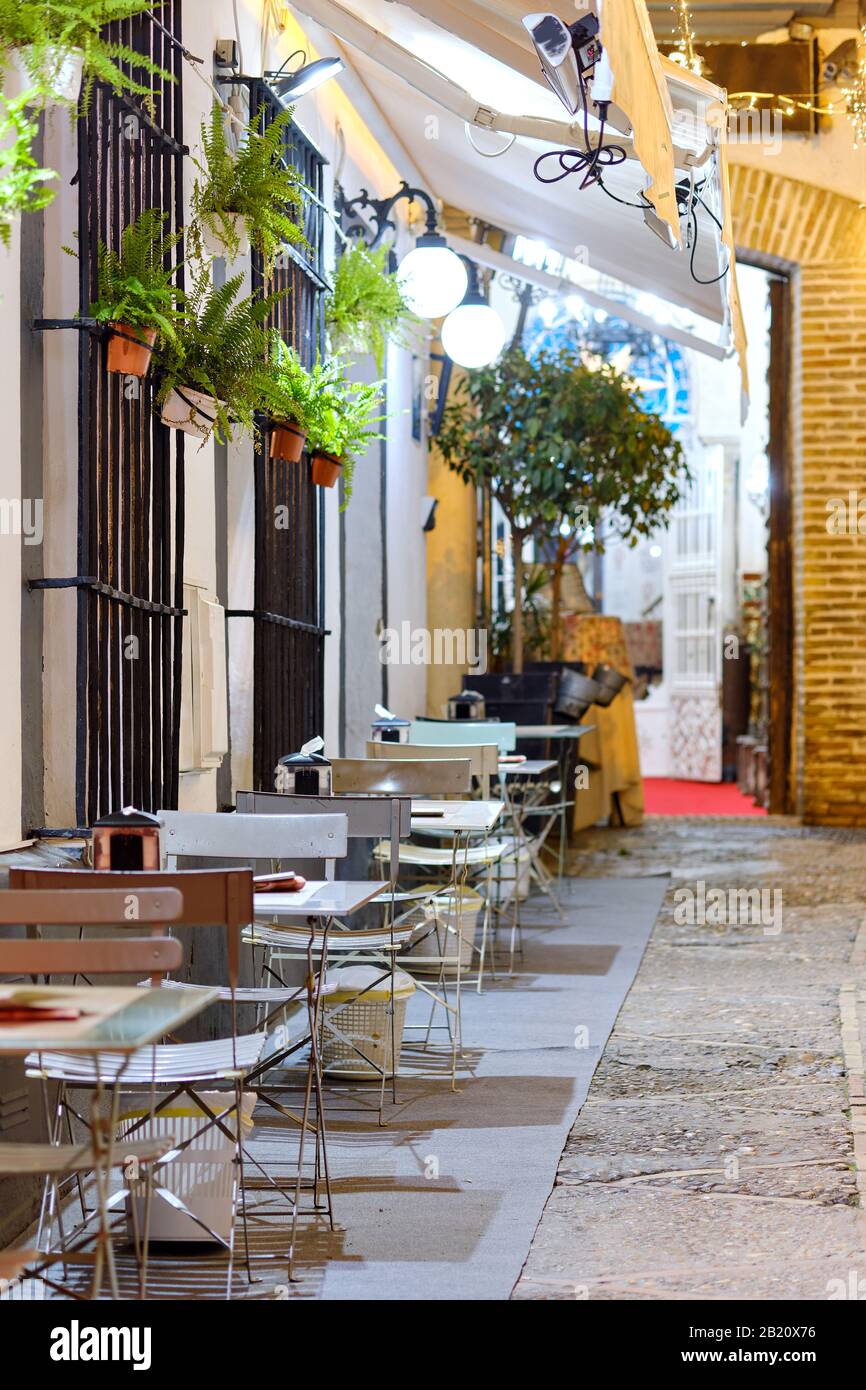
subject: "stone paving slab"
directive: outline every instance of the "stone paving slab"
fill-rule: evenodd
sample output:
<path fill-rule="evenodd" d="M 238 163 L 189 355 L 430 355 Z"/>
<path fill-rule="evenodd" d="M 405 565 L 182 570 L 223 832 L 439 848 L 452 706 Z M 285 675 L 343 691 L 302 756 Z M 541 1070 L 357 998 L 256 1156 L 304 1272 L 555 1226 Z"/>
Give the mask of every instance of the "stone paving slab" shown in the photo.
<path fill-rule="evenodd" d="M 651 818 L 638 831 L 588 831 L 577 847 L 571 869 L 584 876 L 670 871 L 672 883 L 648 949 L 561 1159 L 557 1180 L 514 1294 L 516 1298 L 688 1299 L 824 1299 L 866 1293 L 866 1183 L 856 1167 L 866 1154 L 866 1098 L 857 1071 L 857 1043 L 866 1038 L 865 833 L 807 829 L 787 821 Z M 677 889 L 702 880 L 719 888 L 780 890 L 783 920 L 778 935 L 767 935 L 754 923 L 682 924 L 675 919 Z M 844 1035 L 839 991 L 853 983 L 853 1016 Z"/>

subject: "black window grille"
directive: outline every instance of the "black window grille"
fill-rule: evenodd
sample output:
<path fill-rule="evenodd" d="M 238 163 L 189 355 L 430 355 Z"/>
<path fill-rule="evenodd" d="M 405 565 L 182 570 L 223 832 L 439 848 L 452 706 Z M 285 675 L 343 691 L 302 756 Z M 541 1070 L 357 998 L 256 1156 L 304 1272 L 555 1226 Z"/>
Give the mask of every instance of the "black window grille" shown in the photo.
<path fill-rule="evenodd" d="M 139 380 L 107 373 L 102 335 L 82 330 L 79 337 L 78 422 L 78 574 L 74 578 L 41 580 L 39 587 L 77 587 L 76 813 L 79 827 L 90 825 L 101 815 L 130 803 L 148 811 L 177 806 L 180 702 L 181 695 L 184 473 L 183 434 L 165 429 L 153 408 L 155 376 Z M 149 13 L 108 26 L 108 33 L 174 75 L 175 82 L 154 82 L 153 102 L 145 108 L 138 97 L 121 97 L 99 82 L 94 86 L 89 111 L 78 119 L 78 231 L 80 314 L 85 317 L 96 290 L 98 243 L 118 249 L 123 229 L 147 207 L 165 212 L 167 232 L 182 225 L 182 113 L 181 0 L 164 0 L 157 23 Z M 149 81 L 142 69 L 130 68 L 135 79 Z"/>
<path fill-rule="evenodd" d="M 229 616 L 252 618 L 254 625 L 254 690 L 256 715 L 253 754 L 254 789 L 272 789 L 276 761 L 322 731 L 324 666 L 323 494 L 312 482 L 307 457 L 299 464 L 269 459 L 266 438 L 255 451 L 255 568 L 253 613 L 233 611 Z M 306 204 L 303 227 L 312 252 L 306 256 L 291 248 L 284 249 L 270 278 L 264 279 L 261 260 L 253 253 L 252 288 L 268 293 L 288 288 L 290 292 L 276 305 L 270 321 L 309 367 L 322 348 L 324 335 L 324 235 L 323 182 L 325 159 L 297 126 L 287 126 L 283 155 L 296 166 L 313 196 Z M 284 108 L 263 82 L 249 79 L 251 120 L 272 121 Z"/>

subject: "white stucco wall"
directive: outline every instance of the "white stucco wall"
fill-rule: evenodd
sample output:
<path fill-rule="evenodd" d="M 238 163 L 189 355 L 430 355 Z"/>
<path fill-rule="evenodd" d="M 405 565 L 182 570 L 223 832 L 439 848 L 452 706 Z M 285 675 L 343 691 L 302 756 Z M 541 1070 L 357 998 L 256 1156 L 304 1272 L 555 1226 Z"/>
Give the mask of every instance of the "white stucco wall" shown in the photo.
<path fill-rule="evenodd" d="M 0 414 L 3 420 L 3 446 L 0 450 L 0 579 L 0 727 L 2 731 L 3 780 L 0 801 L 0 849 L 9 849 L 21 839 L 21 712 L 20 692 L 21 550 L 22 539 L 15 511 L 21 504 L 20 440 L 20 378 L 15 366 L 19 360 L 20 306 L 20 227 L 15 226 L 9 251 L 0 246 L 0 358 L 6 366 L 0 377 Z"/>
<path fill-rule="evenodd" d="M 389 390 L 387 520 L 387 614 L 389 624 L 423 625 L 425 618 L 425 544 L 421 529 L 421 498 L 427 493 L 426 444 L 411 440 L 412 353 L 393 349 L 388 360 Z M 386 127 L 371 95 L 349 77 L 342 86 L 335 81 L 298 103 L 296 119 L 328 160 L 325 196 L 329 203 L 336 174 L 350 196 L 366 186 L 374 196 L 389 196 L 404 177 L 417 181 L 417 172 L 403 157 L 397 136 Z M 44 574 L 61 576 L 77 574 L 77 343 L 70 333 L 44 334 Z M 44 637 L 43 713 L 45 825 L 75 825 L 76 595 L 70 588 L 43 597 Z M 238 36 L 244 72 L 279 66 L 302 43 L 317 56 L 289 9 L 259 0 L 228 0 L 187 0 L 184 6 L 184 43 L 204 60 L 201 71 L 209 76 L 216 40 Z M 21 839 L 21 557 L 19 536 L 0 536 L 0 693 L 5 777 L 0 806 L 0 848 Z M 78 307 L 77 266 L 60 248 L 71 243 L 77 220 L 78 187 L 71 182 L 77 164 L 74 131 L 65 117 L 49 123 L 44 162 L 60 170 L 58 196 L 44 216 L 45 315 L 70 318 Z M 0 454 L 0 498 L 20 496 L 20 279 L 16 228 L 11 252 L 0 251 L 0 340 L 5 368 L 0 386 L 4 423 L 4 447 Z M 218 574 L 214 448 L 186 440 L 184 580 L 215 592 Z M 254 494 L 250 443 L 242 440 L 227 449 L 227 531 L 228 607 L 248 609 L 253 606 Z M 250 787 L 256 706 L 252 682 L 252 623 L 234 618 L 228 628 L 233 787 Z M 336 490 L 326 494 L 325 588 L 327 637 L 325 651 L 325 739 L 330 750 L 339 745 L 341 611 L 339 495 Z M 376 594 L 364 592 L 366 566 L 357 566 L 350 555 L 344 583 L 358 609 L 369 600 L 374 626 L 354 633 L 372 684 L 359 698 L 358 731 L 375 681 L 378 643 L 374 622 L 382 607 L 381 568 Z M 184 65 L 184 141 L 194 149 L 213 94 L 189 64 Z M 389 671 L 391 702 L 413 715 L 424 708 L 424 671 L 410 666 Z M 346 512 L 345 525 L 381 548 L 381 531 L 366 533 L 369 519 L 380 514 L 373 477 L 361 476 L 358 509 Z M 180 803 L 183 808 L 213 809 L 218 802 L 215 771 L 181 776 Z M 411 243 L 399 209 L 401 251 Z M 187 160 L 185 187 L 188 195 L 194 171 Z"/>

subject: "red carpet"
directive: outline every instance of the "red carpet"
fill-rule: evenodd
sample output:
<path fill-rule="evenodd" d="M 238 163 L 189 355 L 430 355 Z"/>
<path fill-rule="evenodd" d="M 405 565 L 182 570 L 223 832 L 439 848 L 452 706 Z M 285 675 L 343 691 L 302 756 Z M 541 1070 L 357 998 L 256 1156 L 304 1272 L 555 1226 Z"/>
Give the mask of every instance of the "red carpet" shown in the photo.
<path fill-rule="evenodd" d="M 741 794 L 735 783 L 708 783 L 662 778 L 643 778 L 645 813 L 649 815 L 684 816 L 766 816 L 766 810 L 753 804 L 752 799 Z"/>

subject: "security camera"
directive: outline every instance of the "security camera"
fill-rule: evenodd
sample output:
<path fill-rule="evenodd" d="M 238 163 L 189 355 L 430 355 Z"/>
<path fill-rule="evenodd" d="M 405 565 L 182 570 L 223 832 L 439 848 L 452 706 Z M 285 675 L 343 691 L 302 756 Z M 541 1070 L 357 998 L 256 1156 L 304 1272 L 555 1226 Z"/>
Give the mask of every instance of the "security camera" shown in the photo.
<path fill-rule="evenodd" d="M 532 40 L 546 80 L 569 114 L 573 116 L 582 107 L 581 92 L 582 84 L 601 57 L 601 45 L 598 38 L 599 20 L 592 12 L 570 26 L 550 12 L 528 14 L 522 21 Z"/>
<path fill-rule="evenodd" d="M 425 497 L 421 499 L 422 521 L 422 530 L 425 534 L 435 529 L 436 521 L 436 512 L 438 505 L 438 499 L 433 497 Z"/>

